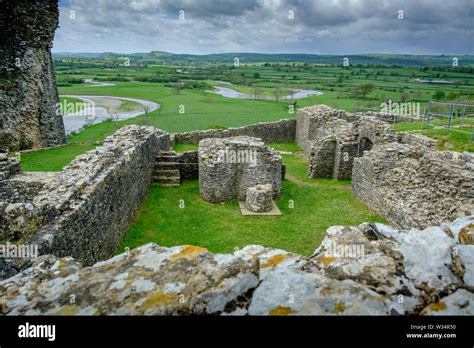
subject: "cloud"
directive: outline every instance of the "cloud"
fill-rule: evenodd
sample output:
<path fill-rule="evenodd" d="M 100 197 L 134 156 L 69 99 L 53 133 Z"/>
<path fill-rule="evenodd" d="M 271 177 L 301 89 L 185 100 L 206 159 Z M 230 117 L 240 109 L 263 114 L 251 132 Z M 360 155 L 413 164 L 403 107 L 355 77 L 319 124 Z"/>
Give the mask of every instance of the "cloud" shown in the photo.
<path fill-rule="evenodd" d="M 380 53 L 448 54 L 474 54 L 474 6 L 471 0 L 453 0 L 441 2 L 433 0 L 221 0 L 69 0 L 60 2 L 60 27 L 56 35 L 54 51 L 90 51 L 99 52 L 110 51 L 126 53 L 141 51 L 161 50 L 179 53 L 250 52 L 289 52 L 333 54 Z"/>

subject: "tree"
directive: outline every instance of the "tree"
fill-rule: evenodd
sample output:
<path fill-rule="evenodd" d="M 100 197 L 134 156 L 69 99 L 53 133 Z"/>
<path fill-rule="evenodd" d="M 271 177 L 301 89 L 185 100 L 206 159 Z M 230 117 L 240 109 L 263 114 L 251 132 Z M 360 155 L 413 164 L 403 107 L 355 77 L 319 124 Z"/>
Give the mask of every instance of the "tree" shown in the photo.
<path fill-rule="evenodd" d="M 437 100 L 438 101 L 445 98 L 446 96 L 445 92 L 441 91 L 442 90 L 438 90 L 433 93 L 432 98 Z"/>
<path fill-rule="evenodd" d="M 400 102 L 403 103 L 407 102 L 409 98 L 409 94 L 405 92 L 402 92 L 400 95 Z"/>
<path fill-rule="evenodd" d="M 256 79 L 260 78 L 260 74 L 257 72 L 253 74 L 253 77 Z"/>
<path fill-rule="evenodd" d="M 352 89 L 352 95 L 355 97 L 360 97 L 364 98 L 371 92 L 372 92 L 375 87 L 373 84 L 367 83 L 369 84 L 363 84 L 355 86 Z"/>
<path fill-rule="evenodd" d="M 460 95 L 458 95 L 460 94 L 455 92 L 452 92 L 448 93 L 448 94 L 446 98 L 449 100 L 454 100 L 458 99 Z"/>
<path fill-rule="evenodd" d="M 273 91 L 273 93 L 275 97 L 275 101 L 278 102 L 280 97 L 280 90 L 279 88 L 275 88 Z"/>

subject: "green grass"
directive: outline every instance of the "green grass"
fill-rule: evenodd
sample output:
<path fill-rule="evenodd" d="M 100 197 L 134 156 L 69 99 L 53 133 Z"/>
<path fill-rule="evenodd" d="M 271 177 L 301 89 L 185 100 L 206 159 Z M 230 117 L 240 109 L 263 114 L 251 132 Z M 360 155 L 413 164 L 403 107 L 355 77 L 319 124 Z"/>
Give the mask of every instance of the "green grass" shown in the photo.
<path fill-rule="evenodd" d="M 190 151 L 194 151 L 198 150 L 198 144 L 181 144 L 177 143 L 174 147 L 174 150 L 179 153 Z"/>
<path fill-rule="evenodd" d="M 282 196 L 276 202 L 282 212 L 283 216 L 241 216 L 237 201 L 221 204 L 210 204 L 200 198 L 198 181 L 184 181 L 180 187 L 163 187 L 153 184 L 148 196 L 135 216 L 130 229 L 118 248 L 117 253 L 122 252 L 126 247 L 133 248 L 151 242 L 166 246 L 189 244 L 202 246 L 213 252 L 232 252 L 234 248 L 252 244 L 259 244 L 270 247 L 283 249 L 309 256 L 319 246 L 327 228 L 334 225 L 357 225 L 363 222 L 386 222 L 382 218 L 354 199 L 348 186 L 349 182 L 340 182 L 333 180 L 309 180 L 303 184 L 287 180 L 283 180 Z M 303 159 L 294 155 L 284 155 L 284 161 L 287 166 L 287 173 L 300 178 L 307 165 Z M 298 149 L 295 144 L 272 145 L 281 149 Z M 184 208 L 179 207 L 184 200 Z"/>
<path fill-rule="evenodd" d="M 125 112 L 129 112 L 137 110 L 142 110 L 143 108 L 143 106 L 139 103 L 133 101 L 125 100 L 121 100 L 120 109 L 120 111 Z"/>
<path fill-rule="evenodd" d="M 65 166 L 77 156 L 93 149 L 98 145 L 78 144 L 79 145 L 67 145 L 43 150 L 21 153 L 21 169 L 25 172 L 57 172 L 62 171 L 64 166 Z"/>
<path fill-rule="evenodd" d="M 442 126 L 446 126 L 446 121 L 435 120 L 431 123 L 436 127 L 422 128 L 422 123 L 420 122 L 399 123 L 394 126 L 395 130 L 401 132 L 411 132 L 425 135 L 431 138 L 438 140 L 438 149 L 445 152 L 446 150 L 459 152 L 474 152 L 474 143 L 471 139 L 474 127 L 467 127 L 473 124 L 471 123 L 465 123 L 465 128 L 454 128 L 451 130 L 444 128 L 438 128 Z M 455 127 L 460 124 L 460 120 L 454 120 L 453 124 Z"/>
<path fill-rule="evenodd" d="M 436 90 L 442 90 L 446 93 L 456 92 L 463 98 L 474 98 L 474 74 L 451 71 L 424 70 L 409 68 L 362 66 L 352 66 L 347 69 L 337 66 L 310 64 L 306 66 L 289 62 L 265 67 L 262 63 L 243 65 L 236 69 L 220 64 L 210 64 L 184 67 L 191 73 L 185 78 L 197 81 L 230 81 L 235 84 L 230 87 L 246 93 L 253 93 L 256 87 L 262 87 L 261 93 L 272 96 L 274 87 L 286 92 L 291 88 L 319 89 L 325 94 L 297 100 L 297 107 L 303 107 L 316 104 L 324 104 L 349 111 L 359 108 L 379 109 L 381 101 L 388 98 L 399 101 L 403 93 L 409 102 L 419 102 L 423 108 Z M 159 76 L 165 78 L 184 79 L 183 75 L 175 74 L 176 68 L 184 68 L 167 65 L 155 65 L 144 68 L 137 67 L 105 69 L 98 63 L 97 67 L 84 68 L 81 64 L 70 63 L 56 67 L 58 80 L 90 78 L 103 81 L 107 81 L 118 76 L 126 77 L 130 82 L 115 82 L 116 86 L 89 87 L 83 84 L 73 84 L 59 89 L 61 94 L 91 94 L 143 98 L 161 103 L 161 110 L 121 122 L 107 122 L 89 127 L 77 135 L 69 137 L 68 144 L 87 144 L 100 142 L 119 128 L 129 124 L 148 125 L 157 127 L 169 132 L 182 132 L 207 129 L 213 125 L 228 127 L 238 127 L 259 122 L 268 122 L 286 118 L 293 118 L 296 114 L 290 114 L 288 106 L 289 100 L 274 101 L 231 99 L 197 89 L 183 89 L 177 94 L 174 88 L 165 87 L 164 83 L 133 82 L 133 79 L 142 76 Z M 408 82 L 413 78 L 435 78 L 455 79 L 461 82 L 460 86 L 419 84 Z M 350 96 L 352 87 L 364 83 L 372 83 L 376 88 L 365 98 L 357 98 Z M 453 135 L 449 135 L 445 143 L 449 145 L 454 142 L 450 149 L 471 151 L 471 144 L 463 144 L 465 137 Z M 426 134 L 443 140 L 445 137 L 435 132 L 427 132 Z M 51 165 L 55 167 L 54 158 L 50 156 Z M 34 169 L 33 165 L 26 163 L 26 167 Z M 261 78 L 252 78 L 256 72 Z M 185 113 L 180 113 L 180 108 L 184 108 Z M 125 103 L 124 108 L 133 107 Z M 83 148 L 78 146 L 76 150 Z"/>

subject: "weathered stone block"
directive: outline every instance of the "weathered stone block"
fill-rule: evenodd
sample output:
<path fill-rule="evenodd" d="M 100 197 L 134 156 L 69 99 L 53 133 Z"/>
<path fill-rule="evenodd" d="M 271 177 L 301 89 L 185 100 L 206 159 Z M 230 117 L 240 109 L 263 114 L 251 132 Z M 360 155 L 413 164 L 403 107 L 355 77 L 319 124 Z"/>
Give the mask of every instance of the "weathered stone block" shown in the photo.
<path fill-rule="evenodd" d="M 248 188 L 247 191 L 246 204 L 246 208 L 254 212 L 267 212 L 271 210 L 273 206 L 273 187 L 269 184 L 264 185 L 257 185 L 253 187 Z"/>

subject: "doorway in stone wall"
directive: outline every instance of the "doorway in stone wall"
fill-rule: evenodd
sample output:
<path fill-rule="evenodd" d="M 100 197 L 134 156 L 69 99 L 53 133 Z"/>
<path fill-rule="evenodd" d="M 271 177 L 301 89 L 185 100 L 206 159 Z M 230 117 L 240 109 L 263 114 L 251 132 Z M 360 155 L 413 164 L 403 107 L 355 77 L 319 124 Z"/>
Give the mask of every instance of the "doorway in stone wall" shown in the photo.
<path fill-rule="evenodd" d="M 358 156 L 362 156 L 365 150 L 366 151 L 370 151 L 372 148 L 374 144 L 373 143 L 371 140 L 365 137 L 364 137 L 359 140 L 358 151 Z"/>

